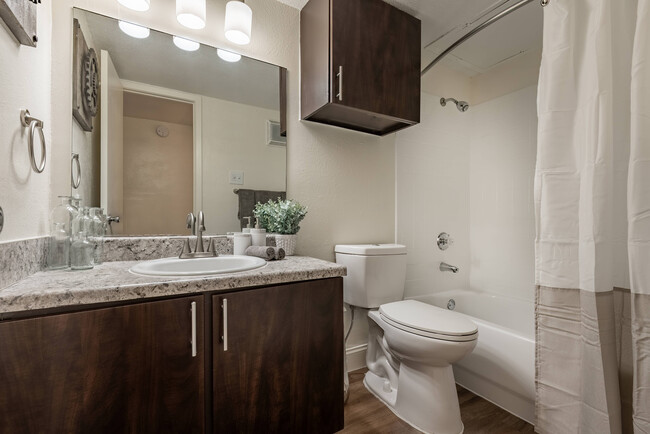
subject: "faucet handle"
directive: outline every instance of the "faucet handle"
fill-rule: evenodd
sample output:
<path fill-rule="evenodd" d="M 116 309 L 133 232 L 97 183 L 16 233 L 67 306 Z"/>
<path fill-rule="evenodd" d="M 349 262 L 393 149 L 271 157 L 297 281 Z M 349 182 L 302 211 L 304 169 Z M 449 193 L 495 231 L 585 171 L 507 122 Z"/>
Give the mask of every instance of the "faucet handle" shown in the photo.
<path fill-rule="evenodd" d="M 184 259 L 188 257 L 192 253 L 189 238 L 186 238 L 183 245 L 182 250 L 179 256 L 180 259 Z"/>
<path fill-rule="evenodd" d="M 208 253 L 215 257 L 219 256 L 217 252 L 216 251 L 216 245 L 215 240 L 214 238 L 210 238 L 207 250 Z"/>

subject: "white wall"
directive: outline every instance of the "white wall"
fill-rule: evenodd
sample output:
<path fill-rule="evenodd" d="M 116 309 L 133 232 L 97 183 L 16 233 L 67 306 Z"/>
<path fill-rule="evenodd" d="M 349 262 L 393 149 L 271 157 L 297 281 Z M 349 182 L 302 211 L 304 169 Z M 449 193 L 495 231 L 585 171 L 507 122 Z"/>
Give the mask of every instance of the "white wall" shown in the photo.
<path fill-rule="evenodd" d="M 8 180 L 9 188 L 2 187 L 3 203 L 12 227 L 1 235 L 2 239 L 14 239 L 45 234 L 50 205 L 46 199 L 69 191 L 69 167 L 71 135 L 72 5 L 117 18 L 129 20 L 212 45 L 229 48 L 255 58 L 288 68 L 288 147 L 287 152 L 288 196 L 309 206 L 309 213 L 302 225 L 297 253 L 333 260 L 333 247 L 336 243 L 391 242 L 394 238 L 394 135 L 381 138 L 299 120 L 299 11 L 274 0 L 250 0 L 246 3 L 253 9 L 253 27 L 251 44 L 245 47 L 234 46 L 225 39 L 222 33 L 225 4 L 221 2 L 208 2 L 206 29 L 194 31 L 184 28 L 175 20 L 175 0 L 159 0 L 151 3 L 151 9 L 143 14 L 123 8 L 114 0 L 58 0 L 40 5 L 41 43 L 38 54 L 22 54 L 27 48 L 16 48 L 3 33 L 0 89 L 2 93 L 2 146 L 11 148 L 17 128 L 17 114 L 22 104 L 42 105 L 51 100 L 51 116 L 45 108 L 44 116 L 51 126 L 52 140 L 55 144 L 49 166 L 53 171 L 50 186 L 45 174 L 40 182 L 28 177 L 25 164 L 19 160 L 4 167 L 2 181 Z M 52 6 L 53 32 L 49 33 L 49 10 Z M 30 86 L 35 88 L 30 92 L 32 100 L 23 96 Z M 21 77 L 20 85 L 16 85 L 16 77 Z M 47 49 L 52 44 L 51 56 Z"/>
<path fill-rule="evenodd" d="M 52 109 L 50 65 L 51 59 L 51 2 L 45 2 L 39 6 L 38 33 L 39 39 L 38 46 L 34 48 L 20 45 L 0 19 L 0 200 L 5 216 L 4 229 L 0 234 L 0 242 L 44 235 L 49 232 L 48 224 L 50 205 L 50 178 L 52 174 L 53 122 L 50 114 Z M 44 131 L 47 144 L 47 164 L 43 173 L 37 174 L 32 170 L 28 151 L 28 130 L 22 127 L 19 119 L 20 109 L 28 109 L 34 117 L 41 119 L 45 123 Z M 40 143 L 35 144 L 36 152 L 40 154 Z"/>
<path fill-rule="evenodd" d="M 201 97 L 202 119 L 202 183 L 203 209 L 208 233 L 222 233 L 240 231 L 241 227 L 237 217 L 238 205 L 238 196 L 232 192 L 234 188 L 239 188 L 281 191 L 286 191 L 286 160 L 287 148 L 283 146 L 272 146 L 267 144 L 267 120 L 279 121 L 279 111 L 273 110 L 207 97 Z M 244 185 L 234 185 L 229 183 L 229 174 L 231 170 L 244 171 Z"/>
<path fill-rule="evenodd" d="M 471 108 L 471 127 L 469 178 L 470 206 L 470 242 L 471 262 L 470 285 L 472 290 L 483 291 L 534 301 L 534 257 L 535 219 L 533 199 L 533 184 L 535 168 L 537 123 L 536 104 L 537 86 L 530 86 L 524 89 L 496 98 Z"/>

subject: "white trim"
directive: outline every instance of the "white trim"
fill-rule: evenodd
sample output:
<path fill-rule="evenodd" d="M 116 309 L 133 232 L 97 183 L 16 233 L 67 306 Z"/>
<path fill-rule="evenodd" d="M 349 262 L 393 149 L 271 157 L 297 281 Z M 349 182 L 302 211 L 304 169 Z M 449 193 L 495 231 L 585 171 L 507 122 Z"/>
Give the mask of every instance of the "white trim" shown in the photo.
<path fill-rule="evenodd" d="M 202 126 L 202 99 L 201 95 L 194 94 L 134 81 L 126 80 L 122 80 L 123 90 L 135 93 L 149 95 L 172 100 L 186 102 L 193 105 L 193 170 L 194 174 L 193 179 L 193 211 L 196 216 L 202 208 Z"/>
<path fill-rule="evenodd" d="M 362 344 L 346 348 L 346 355 L 347 371 L 349 372 L 366 367 L 366 360 L 367 344 Z"/>

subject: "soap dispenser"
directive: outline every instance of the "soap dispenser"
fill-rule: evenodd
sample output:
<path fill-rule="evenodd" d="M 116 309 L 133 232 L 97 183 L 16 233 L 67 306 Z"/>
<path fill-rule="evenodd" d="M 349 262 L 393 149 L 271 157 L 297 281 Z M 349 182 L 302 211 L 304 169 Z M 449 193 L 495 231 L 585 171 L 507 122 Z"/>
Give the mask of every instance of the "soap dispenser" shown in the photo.
<path fill-rule="evenodd" d="M 242 218 L 247 221 L 247 226 L 244 228 L 242 230 L 243 233 L 251 233 L 251 217 L 249 216 L 247 217 Z"/>
<path fill-rule="evenodd" d="M 249 229 L 252 236 L 252 244 L 255 246 L 266 246 L 266 229 L 261 228 L 259 223 L 259 219 L 260 218 L 256 217 L 256 223 L 255 228 Z"/>

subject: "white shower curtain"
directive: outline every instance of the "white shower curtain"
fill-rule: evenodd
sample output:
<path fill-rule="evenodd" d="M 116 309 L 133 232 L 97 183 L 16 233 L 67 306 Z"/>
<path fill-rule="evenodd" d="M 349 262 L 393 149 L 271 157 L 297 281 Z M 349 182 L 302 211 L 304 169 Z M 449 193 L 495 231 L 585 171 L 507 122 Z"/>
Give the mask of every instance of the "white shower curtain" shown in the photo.
<path fill-rule="evenodd" d="M 552 0 L 544 11 L 544 43 L 538 93 L 538 152 L 535 186 L 537 236 L 536 241 L 536 349 L 537 431 L 545 433 L 613 433 L 631 431 L 650 434 L 650 0 Z M 631 334 L 632 354 L 622 356 L 625 328 L 615 314 L 614 287 L 621 291 L 631 290 L 631 324 L 626 331 Z M 626 391 L 618 385 L 626 383 L 626 376 L 621 374 L 621 361 L 630 359 L 633 367 L 631 421 L 621 407 Z"/>

